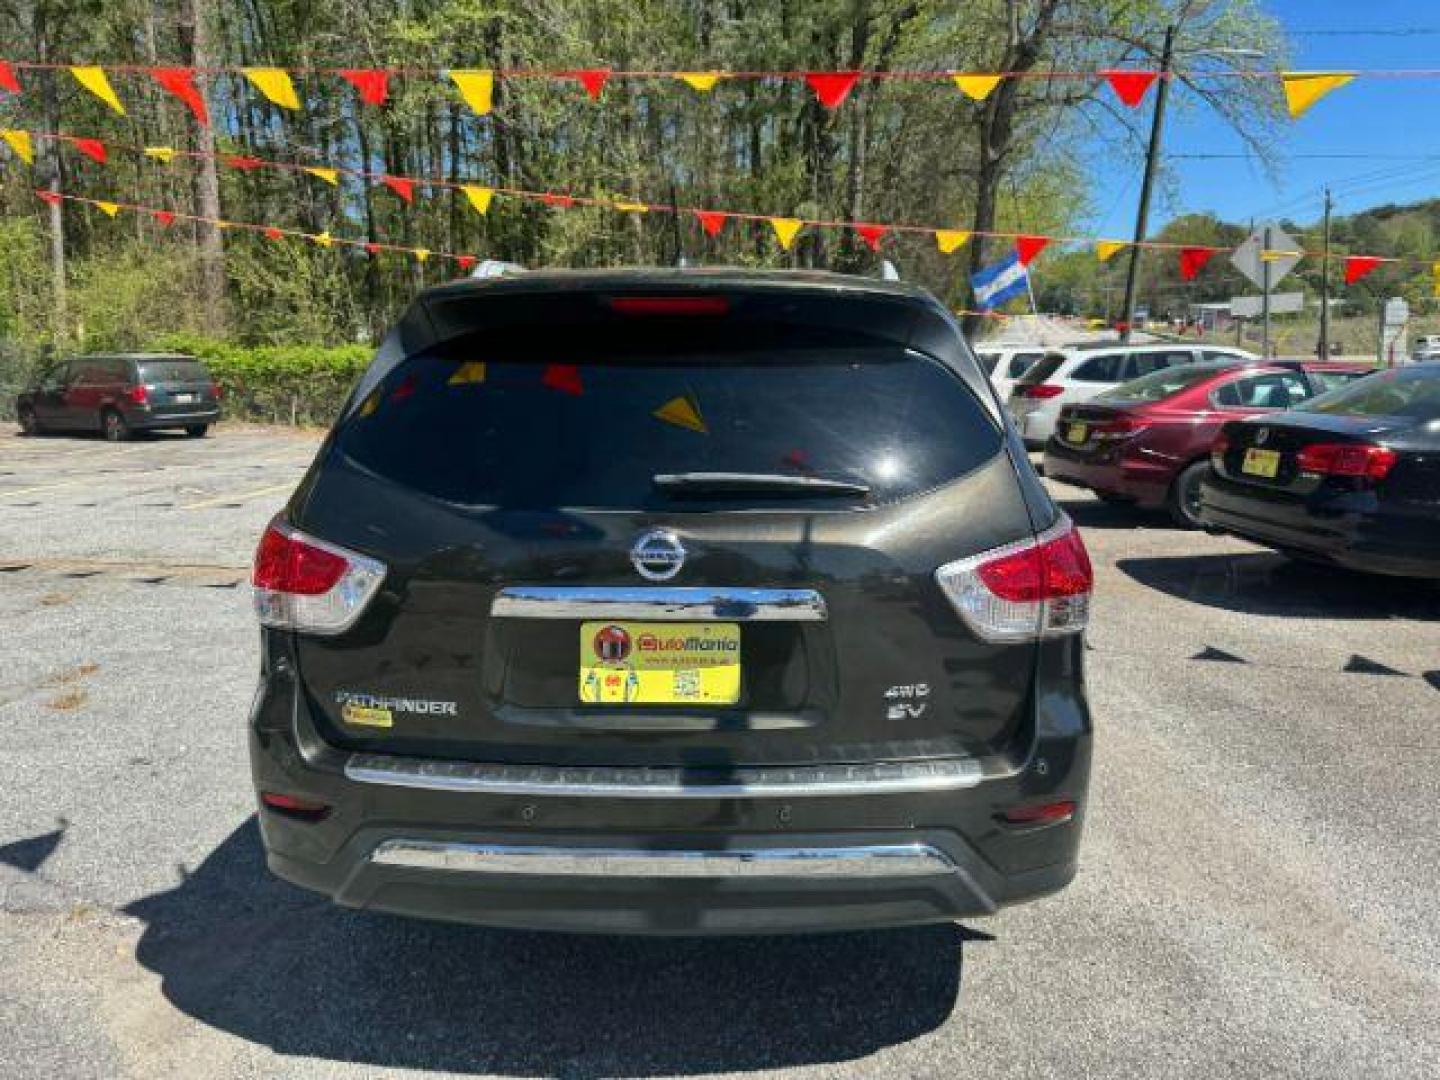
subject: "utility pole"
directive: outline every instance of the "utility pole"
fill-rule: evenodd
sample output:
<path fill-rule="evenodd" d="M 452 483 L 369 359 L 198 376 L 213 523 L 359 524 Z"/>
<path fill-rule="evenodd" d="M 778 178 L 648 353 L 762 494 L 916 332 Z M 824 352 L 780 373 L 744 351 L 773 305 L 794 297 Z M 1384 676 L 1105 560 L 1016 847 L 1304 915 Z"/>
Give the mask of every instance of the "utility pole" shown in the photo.
<path fill-rule="evenodd" d="M 1172 25 L 1166 29 L 1158 85 L 1134 235 L 1134 242 L 1131 247 L 1121 316 L 1122 324 L 1121 340 L 1129 343 L 1135 309 L 1137 280 L 1141 250 L 1140 245 L 1146 238 L 1151 197 L 1160 151 L 1177 27 Z"/>
<path fill-rule="evenodd" d="M 1261 251 L 1262 279 L 1262 317 L 1263 321 L 1262 340 L 1262 357 L 1268 360 L 1271 356 L 1271 287 L 1272 261 L 1269 255 L 1272 243 L 1272 229 L 1268 223 L 1264 229 Z"/>
<path fill-rule="evenodd" d="M 1330 355 L 1330 311 L 1329 307 L 1330 299 L 1329 280 L 1331 245 L 1331 231 L 1332 197 L 1328 186 L 1325 190 L 1321 292 L 1320 333 L 1318 360 L 1328 360 Z"/>

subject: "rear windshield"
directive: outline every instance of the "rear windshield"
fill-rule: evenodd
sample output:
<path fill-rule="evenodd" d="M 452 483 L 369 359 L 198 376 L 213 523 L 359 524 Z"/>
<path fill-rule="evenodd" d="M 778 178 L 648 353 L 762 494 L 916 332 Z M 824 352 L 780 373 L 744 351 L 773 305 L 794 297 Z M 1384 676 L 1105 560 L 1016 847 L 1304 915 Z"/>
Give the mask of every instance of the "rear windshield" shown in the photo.
<path fill-rule="evenodd" d="M 1403 416 L 1425 421 L 1440 419 L 1440 369 L 1427 367 L 1423 369 L 1389 370 L 1372 374 L 1341 388 L 1321 395 L 1302 405 L 1298 411 L 1354 416 Z"/>
<path fill-rule="evenodd" d="M 141 381 L 148 382 L 207 382 L 210 377 L 208 371 L 200 361 L 167 359 L 165 360 L 142 360 L 137 362 Z"/>
<path fill-rule="evenodd" d="M 1008 374 L 1012 378 L 1020 377 L 1045 355 L 1038 352 L 1016 353 L 1010 360 Z"/>
<path fill-rule="evenodd" d="M 999 430 L 958 376 L 933 359 L 897 348 L 797 350 L 589 359 L 496 359 L 478 342 L 440 355 L 422 355 L 403 362 L 364 400 L 340 429 L 337 448 L 363 469 L 439 499 L 467 505 L 533 508 L 727 508 L 758 505 L 834 507 L 869 505 L 910 496 L 959 477 L 996 455 L 1002 443 Z M 837 480 L 869 487 L 868 494 L 817 495 L 812 492 L 728 494 L 724 499 L 656 488 L 656 474 L 735 473 Z"/>
<path fill-rule="evenodd" d="M 1044 356 L 1027 369 L 1018 381 L 1020 384 L 1031 385 L 1042 383 L 1057 371 L 1066 359 L 1063 354 L 1053 353 Z"/>
<path fill-rule="evenodd" d="M 1214 376 L 1225 368 L 1219 365 L 1187 365 L 1179 367 L 1161 369 L 1105 391 L 1097 396 L 1097 400 L 1113 402 L 1156 402 L 1164 400 Z"/>

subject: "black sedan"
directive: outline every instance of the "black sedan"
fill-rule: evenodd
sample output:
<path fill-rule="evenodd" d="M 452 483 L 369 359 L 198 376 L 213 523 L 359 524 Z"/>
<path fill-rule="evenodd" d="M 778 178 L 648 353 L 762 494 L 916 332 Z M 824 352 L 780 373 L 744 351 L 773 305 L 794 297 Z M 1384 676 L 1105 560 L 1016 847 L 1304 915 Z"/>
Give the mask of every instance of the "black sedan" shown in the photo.
<path fill-rule="evenodd" d="M 1358 570 L 1402 576 L 1440 579 L 1440 363 L 1428 363 L 1377 373 L 1319 397 L 1288 413 L 1226 423 L 1213 447 L 1211 474 L 1201 483 L 1201 519 L 1210 528 L 1270 546 L 1296 558 L 1328 562 Z"/>

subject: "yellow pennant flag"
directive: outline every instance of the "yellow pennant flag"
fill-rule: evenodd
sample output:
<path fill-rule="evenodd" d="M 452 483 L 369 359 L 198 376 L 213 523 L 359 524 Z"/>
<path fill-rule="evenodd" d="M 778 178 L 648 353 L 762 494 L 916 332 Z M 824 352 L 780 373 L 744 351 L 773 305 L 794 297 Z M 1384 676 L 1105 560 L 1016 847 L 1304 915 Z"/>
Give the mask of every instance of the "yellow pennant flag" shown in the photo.
<path fill-rule="evenodd" d="M 1440 298 L 1440 262 L 1437 262 L 1432 265 L 1433 287 L 1433 295 Z"/>
<path fill-rule="evenodd" d="M 1110 240 L 1100 240 L 1095 243 L 1096 253 L 1100 261 L 1106 262 L 1129 245 L 1125 242 Z"/>
<path fill-rule="evenodd" d="M 333 239 L 328 230 L 319 234 L 311 235 L 310 239 L 319 246 L 326 248 L 330 248 L 333 244 Z"/>
<path fill-rule="evenodd" d="M 494 75 L 492 70 L 451 70 L 449 74 L 459 90 L 464 102 L 478 115 L 486 115 L 491 111 L 493 100 Z"/>
<path fill-rule="evenodd" d="M 482 384 L 486 381 L 487 368 L 485 362 L 465 362 L 447 380 L 447 386 Z"/>
<path fill-rule="evenodd" d="M 1286 72 L 1281 74 L 1283 91 L 1291 118 L 1298 118 L 1330 92 L 1347 84 L 1355 77 L 1353 73 L 1341 72 Z"/>
<path fill-rule="evenodd" d="M 120 207 L 117 203 L 106 201 L 96 201 L 95 205 L 109 217 L 114 218 L 118 213 Z"/>
<path fill-rule="evenodd" d="M 714 88 L 723 75 L 718 72 L 677 72 L 675 76 L 698 92 L 707 92 Z"/>
<path fill-rule="evenodd" d="M 940 229 L 935 231 L 935 238 L 938 250 L 943 254 L 951 254 L 967 243 L 971 235 L 969 231 L 948 229 Z"/>
<path fill-rule="evenodd" d="M 257 68 L 241 68 L 246 78 L 271 102 L 281 107 L 296 110 L 301 107 L 293 82 L 285 70 L 277 68 Z"/>
<path fill-rule="evenodd" d="M 958 88 L 968 97 L 978 102 L 983 102 L 1003 79 L 1003 75 L 991 74 L 978 74 L 952 73 L 951 77 Z"/>
<path fill-rule="evenodd" d="M 430 249 L 420 248 L 416 248 L 411 251 L 418 262 L 423 263 L 427 261 L 431 254 Z"/>
<path fill-rule="evenodd" d="M 494 195 L 494 189 L 477 185 L 461 185 L 463 190 L 470 204 L 479 214 L 483 215 L 488 212 Z"/>
<path fill-rule="evenodd" d="M 330 167 L 316 167 L 304 167 L 305 172 L 322 180 L 331 185 L 338 185 L 338 181 L 339 173 L 337 169 Z"/>
<path fill-rule="evenodd" d="M 172 161 L 176 154 L 176 150 L 168 147 L 146 147 L 143 151 L 144 155 L 151 158 L 159 161 L 164 164 L 168 164 Z"/>
<path fill-rule="evenodd" d="M 126 111 L 114 91 L 103 68 L 96 66 L 71 66 L 69 69 L 74 78 L 87 90 L 104 102 L 118 114 L 125 115 Z"/>
<path fill-rule="evenodd" d="M 34 160 L 33 144 L 29 133 L 21 130 L 3 129 L 0 133 L 0 137 L 26 164 L 33 164 Z"/>
<path fill-rule="evenodd" d="M 708 434 L 708 429 L 699 410 L 698 404 L 689 394 L 672 398 L 653 412 L 655 417 L 668 423 L 702 434 Z"/>
<path fill-rule="evenodd" d="M 1303 251 L 1295 250 L 1271 249 L 1262 249 L 1259 254 L 1262 262 L 1274 262 L 1284 260 L 1291 258 L 1303 258 L 1305 254 Z"/>
<path fill-rule="evenodd" d="M 614 208 L 619 211 L 633 213 L 646 213 L 649 209 L 648 205 L 640 202 L 628 201 L 615 201 Z"/>
<path fill-rule="evenodd" d="M 784 250 L 789 251 L 797 235 L 803 227 L 804 222 L 798 219 L 773 217 L 767 219 L 773 230 L 777 239 Z"/>

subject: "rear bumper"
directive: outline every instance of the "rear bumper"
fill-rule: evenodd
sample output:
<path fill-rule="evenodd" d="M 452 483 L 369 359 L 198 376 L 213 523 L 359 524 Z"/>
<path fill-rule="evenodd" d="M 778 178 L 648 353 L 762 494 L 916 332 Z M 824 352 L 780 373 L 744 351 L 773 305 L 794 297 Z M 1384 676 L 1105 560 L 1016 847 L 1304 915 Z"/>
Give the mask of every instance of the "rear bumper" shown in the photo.
<path fill-rule="evenodd" d="M 1047 442 L 1055 433 L 1060 406 L 1047 400 L 1023 409 L 1012 404 L 1008 407 L 1011 418 L 1027 449 L 1032 450 L 1040 450 L 1045 448 Z"/>
<path fill-rule="evenodd" d="M 1201 482 L 1202 519 L 1209 527 L 1268 546 L 1298 552 L 1351 569 L 1395 576 L 1440 579 L 1440 545 L 1412 520 L 1386 512 L 1371 492 L 1304 498 L 1230 480 L 1212 473 Z"/>
<path fill-rule="evenodd" d="M 125 414 L 127 424 L 134 430 L 146 430 L 215 424 L 220 419 L 221 411 L 218 406 L 207 407 L 176 406 L 145 409 L 132 409 Z"/>
<path fill-rule="evenodd" d="M 1000 771 L 973 763 L 926 763 L 864 772 L 872 786 L 828 774 L 822 784 L 806 784 L 802 769 L 761 784 L 739 769 L 743 782 L 709 788 L 638 785 L 616 771 L 468 765 L 344 752 L 319 740 L 292 679 L 274 674 L 262 682 L 249 728 L 252 769 L 256 789 L 296 795 L 331 807 L 322 821 L 306 821 L 262 807 L 258 816 L 271 871 L 346 906 L 443 920 L 514 928 L 636 934 L 718 934 L 842 930 L 931 923 L 981 915 L 1061 889 L 1075 875 L 1090 763 L 1090 718 L 1079 682 L 1046 689 L 1035 738 L 1014 768 Z M 1074 799 L 1076 815 L 1055 824 L 1015 827 L 996 820 L 1002 808 Z"/>
<path fill-rule="evenodd" d="M 1163 506 L 1175 474 L 1174 463 L 1158 458 L 1153 460 L 1110 456 L 1099 460 L 1082 456 L 1065 444 L 1057 437 L 1053 437 L 1045 444 L 1044 469 L 1046 477 L 1083 488 L 1133 500 L 1139 505 L 1153 508 Z"/>

